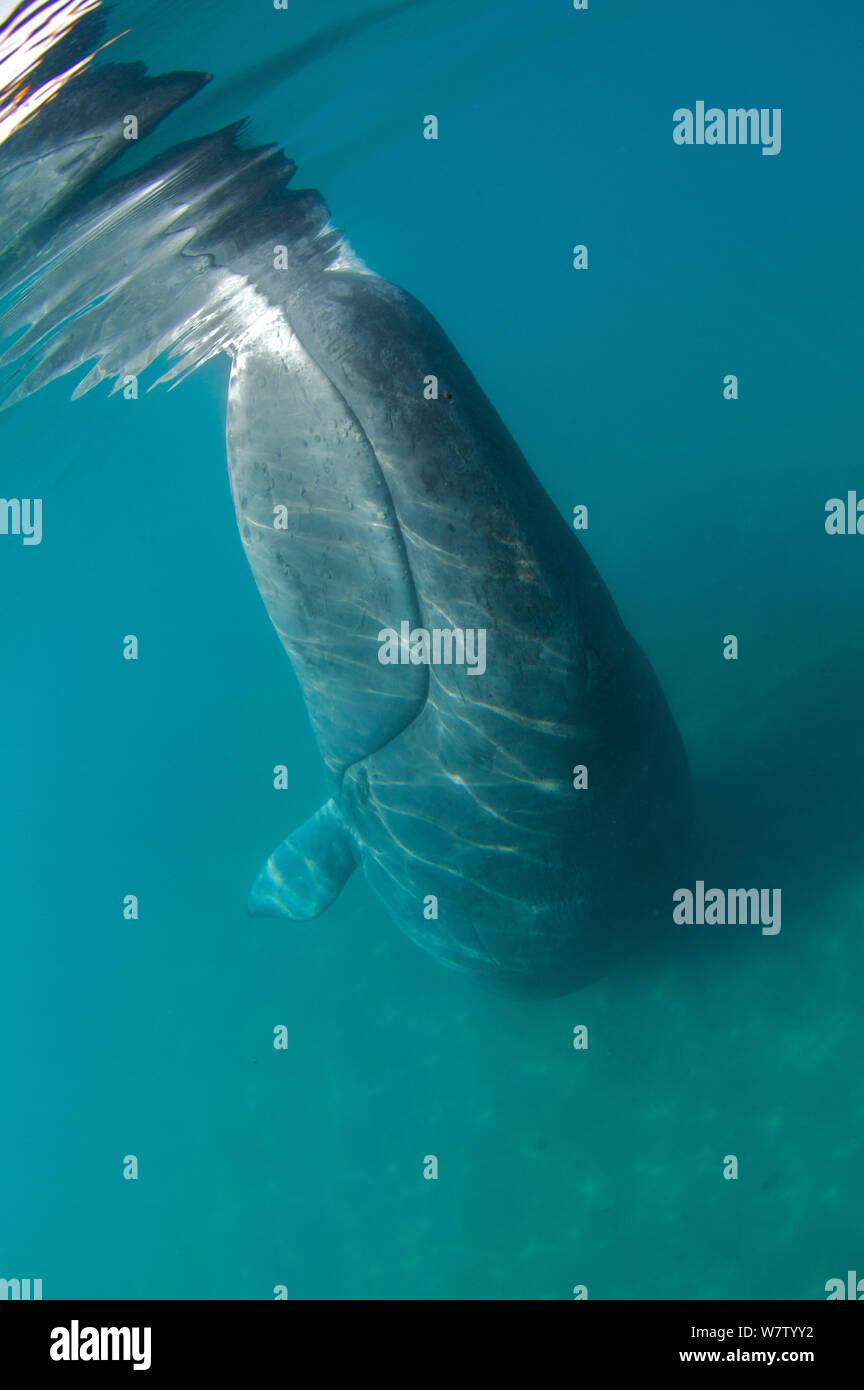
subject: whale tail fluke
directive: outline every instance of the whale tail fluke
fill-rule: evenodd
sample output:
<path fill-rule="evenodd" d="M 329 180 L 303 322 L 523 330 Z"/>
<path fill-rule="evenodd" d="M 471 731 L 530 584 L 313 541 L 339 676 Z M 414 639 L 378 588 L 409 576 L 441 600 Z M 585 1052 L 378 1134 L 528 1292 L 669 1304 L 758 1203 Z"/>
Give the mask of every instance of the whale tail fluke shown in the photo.
<path fill-rule="evenodd" d="M 248 904 L 250 916 L 282 917 L 302 921 L 319 916 L 335 901 L 357 864 L 351 837 L 334 802 L 330 800 L 305 822 L 272 853 L 252 886 Z"/>
<path fill-rule="evenodd" d="M 255 323 L 348 253 L 319 192 L 288 188 L 296 166 L 276 145 L 243 147 L 243 121 L 156 152 L 146 164 L 129 157 L 160 121 L 208 84 L 207 73 L 176 72 L 150 77 L 141 63 L 103 65 L 97 58 L 98 0 L 24 0 L 28 23 L 0 11 L 0 341 L 0 407 L 17 402 L 65 373 L 90 368 L 75 390 L 77 396 L 108 378 L 119 390 L 165 355 L 174 363 L 158 380 L 174 383 L 220 352 L 230 352 Z M 39 22 L 40 43 L 36 47 L 30 29 Z"/>

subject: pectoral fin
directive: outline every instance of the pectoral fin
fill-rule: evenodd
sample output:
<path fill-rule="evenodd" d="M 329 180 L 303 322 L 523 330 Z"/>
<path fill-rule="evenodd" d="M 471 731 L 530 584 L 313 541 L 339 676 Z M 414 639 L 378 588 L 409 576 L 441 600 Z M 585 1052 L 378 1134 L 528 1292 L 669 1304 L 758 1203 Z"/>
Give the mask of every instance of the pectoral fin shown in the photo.
<path fill-rule="evenodd" d="M 272 853 L 255 881 L 249 897 L 249 911 L 252 916 L 285 917 L 296 920 L 306 920 L 318 916 L 335 901 L 356 866 L 356 860 L 350 835 L 334 803 L 331 799 L 305 822 Z"/>

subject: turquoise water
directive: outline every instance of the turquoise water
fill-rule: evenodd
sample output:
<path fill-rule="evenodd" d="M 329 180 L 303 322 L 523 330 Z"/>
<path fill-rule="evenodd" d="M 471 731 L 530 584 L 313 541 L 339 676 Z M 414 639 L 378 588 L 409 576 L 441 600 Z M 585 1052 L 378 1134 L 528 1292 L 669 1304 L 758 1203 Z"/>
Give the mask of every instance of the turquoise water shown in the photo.
<path fill-rule="evenodd" d="M 117 58 L 212 71 L 216 82 L 158 135 L 167 143 L 249 114 L 252 138 L 283 144 L 367 265 L 424 301 L 458 346 L 562 511 L 589 504 L 588 549 L 662 680 L 689 751 L 697 796 L 697 875 L 710 884 L 781 887 L 783 930 L 682 928 L 677 949 L 651 952 L 570 997 L 533 1004 L 485 993 L 420 954 L 385 918 L 358 875 L 329 914 L 306 926 L 246 917 L 246 892 L 269 852 L 328 792 L 297 683 L 251 580 L 234 522 L 224 461 L 225 359 L 210 363 L 176 391 L 109 400 L 105 386 L 73 404 L 64 379 L 0 419 L 3 495 L 45 499 L 42 545 L 0 536 L 3 815 L 0 874 L 3 913 L 0 1277 L 42 1277 L 45 1297 L 270 1298 L 279 1284 L 295 1299 L 567 1299 L 583 1283 L 592 1298 L 824 1298 L 826 1280 L 864 1266 L 861 1189 L 862 729 L 864 538 L 825 535 L 825 500 L 864 487 L 860 458 L 860 195 L 857 92 L 864 24 L 851 3 L 603 4 L 445 3 L 414 5 L 331 46 L 283 82 L 256 77 L 256 64 L 367 8 L 333 3 L 295 12 L 227 4 L 117 5 Z M 783 151 L 675 146 L 672 111 L 705 104 L 783 108 Z M 140 636 L 140 661 L 120 659 L 124 634 Z M 739 635 L 740 660 L 722 660 L 724 634 Z M 426 113 L 440 117 L 439 141 L 421 139 Z M 122 920 L 125 894 L 139 895 L 140 920 Z M 574 244 L 589 246 L 588 272 L 572 270 Z M 740 399 L 723 400 L 725 374 L 739 375 Z M 273 790 L 275 764 L 289 765 L 290 787 Z M 139 1158 L 138 1182 L 123 1181 L 126 1154 Z M 589 1027 L 588 1051 L 571 1046 L 578 1024 Z M 728 1154 L 739 1158 L 738 1181 L 722 1178 Z M 438 1181 L 423 1180 L 428 1154 L 439 1158 Z M 285 1052 L 271 1045 L 278 1024 L 289 1030 Z"/>

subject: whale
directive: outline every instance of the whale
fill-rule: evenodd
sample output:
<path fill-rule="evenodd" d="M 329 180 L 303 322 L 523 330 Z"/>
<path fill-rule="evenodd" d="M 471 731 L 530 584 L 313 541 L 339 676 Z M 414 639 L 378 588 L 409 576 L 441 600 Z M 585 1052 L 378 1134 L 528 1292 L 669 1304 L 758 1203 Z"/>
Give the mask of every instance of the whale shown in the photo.
<path fill-rule="evenodd" d="M 138 112 L 137 142 L 207 84 L 207 74 L 178 72 L 152 78 L 140 64 L 107 63 L 99 54 L 92 10 L 80 21 L 69 3 L 66 28 L 40 52 L 28 78 L 33 114 L 16 125 L 15 76 L 0 94 L 0 332 L 4 339 L 2 402 L 5 408 L 68 372 L 88 368 L 75 396 L 109 379 L 115 391 L 160 360 L 160 383 L 176 384 L 216 354 L 228 354 L 225 456 L 239 535 L 266 611 L 295 671 L 329 781 L 329 797 L 263 858 L 247 900 L 251 914 L 302 923 L 322 916 L 357 870 L 394 925 L 436 961 L 494 987 L 529 994 L 575 989 L 657 931 L 681 872 L 690 833 L 691 793 L 686 752 L 662 688 L 572 525 L 559 512 L 476 379 L 432 314 L 413 295 L 371 271 L 334 225 L 320 193 L 291 187 L 295 165 L 277 146 L 246 147 L 242 122 L 161 150 L 129 167 L 124 122 Z M 6 24 L 0 31 L 0 73 L 22 42 Z M 462 658 L 482 633 L 483 662 Z"/>

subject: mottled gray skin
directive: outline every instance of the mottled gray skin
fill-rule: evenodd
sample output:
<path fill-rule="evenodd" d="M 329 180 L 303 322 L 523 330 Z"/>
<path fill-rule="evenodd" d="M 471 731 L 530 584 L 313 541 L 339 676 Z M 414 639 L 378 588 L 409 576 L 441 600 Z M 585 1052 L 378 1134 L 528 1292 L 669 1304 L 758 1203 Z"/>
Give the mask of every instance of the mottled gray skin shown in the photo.
<path fill-rule="evenodd" d="M 281 327 L 244 345 L 235 355 L 227 410 L 229 465 L 240 530 L 258 586 L 300 678 L 322 752 L 335 779 L 325 836 L 333 846 L 341 827 L 373 890 L 407 936 L 446 963 L 511 986 L 572 986 L 632 930 L 649 929 L 652 911 L 669 903 L 689 819 L 689 780 L 681 742 L 654 673 L 624 627 L 598 574 L 440 327 L 413 298 L 370 274 L 333 269 L 290 298 Z M 331 901 L 352 865 L 344 844 L 337 864 L 314 823 L 304 828 L 303 854 L 292 841 L 272 858 L 253 890 L 252 910 L 302 917 Z M 422 628 L 486 628 L 487 670 L 470 676 L 464 666 L 382 666 L 378 661 L 378 632 L 405 619 Z M 289 507 L 289 529 L 273 529 L 273 507 Z M 573 768 L 587 765 L 589 788 L 574 790 Z M 424 399 L 424 377 L 438 376 L 439 399 Z M 438 898 L 438 920 L 423 915 L 429 894 Z"/>

